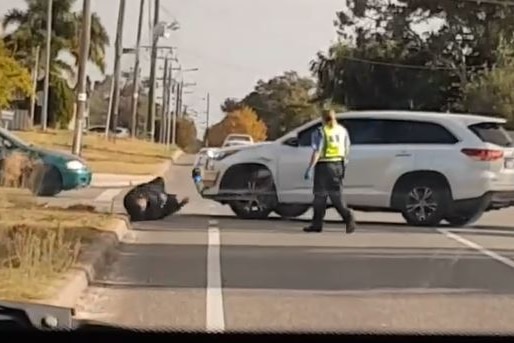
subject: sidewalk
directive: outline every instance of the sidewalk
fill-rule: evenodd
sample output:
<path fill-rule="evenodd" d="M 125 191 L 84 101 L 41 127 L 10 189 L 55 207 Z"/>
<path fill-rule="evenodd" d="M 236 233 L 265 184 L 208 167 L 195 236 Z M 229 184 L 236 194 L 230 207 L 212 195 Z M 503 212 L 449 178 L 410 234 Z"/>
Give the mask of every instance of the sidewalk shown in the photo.
<path fill-rule="evenodd" d="M 180 150 L 177 150 L 172 156 L 171 160 L 163 162 L 159 167 L 158 171 L 152 175 L 142 175 L 120 174 L 96 173 L 93 174 L 91 183 L 90 187 L 102 188 L 115 187 L 129 187 L 138 185 L 149 181 L 158 176 L 163 176 L 169 169 L 172 165 L 175 160 L 180 157 L 184 153 Z"/>

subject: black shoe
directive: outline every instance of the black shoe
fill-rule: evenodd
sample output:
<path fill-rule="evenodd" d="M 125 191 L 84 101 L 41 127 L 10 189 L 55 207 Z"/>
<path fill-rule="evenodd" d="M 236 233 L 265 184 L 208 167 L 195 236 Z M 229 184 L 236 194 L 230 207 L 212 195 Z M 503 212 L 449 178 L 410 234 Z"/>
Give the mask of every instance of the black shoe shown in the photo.
<path fill-rule="evenodd" d="M 356 224 L 353 218 L 347 223 L 346 224 L 346 233 L 349 234 L 353 233 L 356 229 Z"/>
<path fill-rule="evenodd" d="M 316 232 L 317 233 L 321 232 L 323 230 L 320 228 L 315 228 L 311 226 L 308 226 L 303 229 L 304 232 L 312 233 Z"/>

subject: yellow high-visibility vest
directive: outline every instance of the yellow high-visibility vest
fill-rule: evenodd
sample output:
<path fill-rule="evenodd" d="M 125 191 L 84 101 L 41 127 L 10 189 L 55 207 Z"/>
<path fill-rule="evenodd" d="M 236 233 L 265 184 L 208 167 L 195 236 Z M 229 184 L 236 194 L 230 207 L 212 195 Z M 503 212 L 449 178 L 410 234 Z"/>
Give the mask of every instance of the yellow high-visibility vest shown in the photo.
<path fill-rule="evenodd" d="M 319 161 L 331 162 L 332 161 L 336 162 L 344 159 L 346 153 L 345 149 L 345 141 L 347 133 L 345 129 L 342 126 L 338 125 L 330 127 L 326 124 L 323 128 L 323 138 L 324 142 L 323 147 L 323 151 L 320 157 Z"/>

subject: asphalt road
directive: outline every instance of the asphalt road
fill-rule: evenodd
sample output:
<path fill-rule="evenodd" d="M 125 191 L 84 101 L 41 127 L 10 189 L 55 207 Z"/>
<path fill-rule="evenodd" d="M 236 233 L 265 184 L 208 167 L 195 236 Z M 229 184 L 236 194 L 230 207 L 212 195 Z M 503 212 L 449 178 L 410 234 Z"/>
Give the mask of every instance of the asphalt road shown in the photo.
<path fill-rule="evenodd" d="M 79 316 L 137 328 L 164 328 L 180 330 L 336 331 L 497 332 L 514 332 L 514 232 L 509 226 L 514 216 L 514 210 L 489 214 L 472 229 L 454 229 L 444 226 L 436 230 L 415 228 L 404 225 L 397 215 L 358 213 L 359 230 L 351 235 L 343 234 L 343 227 L 335 220 L 327 222 L 326 231 L 320 234 L 305 234 L 301 230 L 307 221 L 273 219 L 262 221 L 244 221 L 234 218 L 226 207 L 198 198 L 190 180 L 191 156 L 184 156 L 169 174 L 169 191 L 191 197 L 191 203 L 181 214 L 162 221 L 139 224 L 125 238 L 113 262 L 97 279 L 78 304 Z M 328 219 L 336 219 L 333 213 Z"/>

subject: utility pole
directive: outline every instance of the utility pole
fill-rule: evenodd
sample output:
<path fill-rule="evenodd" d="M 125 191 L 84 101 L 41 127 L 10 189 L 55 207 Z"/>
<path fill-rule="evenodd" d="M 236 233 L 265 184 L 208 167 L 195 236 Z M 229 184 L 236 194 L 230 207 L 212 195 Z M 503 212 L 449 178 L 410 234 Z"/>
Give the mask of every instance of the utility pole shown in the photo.
<path fill-rule="evenodd" d="M 172 144 L 176 146 L 176 133 L 177 135 L 176 125 L 178 113 L 180 109 L 180 101 L 179 99 L 181 91 L 181 83 L 177 83 L 176 86 L 175 107 L 174 114 L 173 112 L 172 132 Z"/>
<path fill-rule="evenodd" d="M 123 31 L 125 8 L 125 0 L 120 0 L 118 16 L 117 28 L 115 46 L 114 78 L 114 87 L 112 109 L 112 121 L 110 126 L 115 134 L 118 123 L 119 109 L 120 87 L 121 64 Z M 114 133 L 113 137 L 114 141 L 116 136 Z"/>
<path fill-rule="evenodd" d="M 168 74 L 169 56 L 165 58 L 165 63 L 163 73 L 162 96 L 161 117 L 160 124 L 159 137 L 159 141 L 160 143 L 164 143 L 164 136 L 166 124 L 165 121 L 165 117 L 167 110 L 167 96 L 168 82 L 167 78 Z"/>
<path fill-rule="evenodd" d="M 46 34 L 46 55 L 45 68 L 44 91 L 44 95 L 43 106 L 41 116 L 42 131 L 46 131 L 47 127 L 48 116 L 49 94 L 50 63 L 51 55 L 51 48 L 52 26 L 52 16 L 53 0 L 47 0 L 48 4 L 47 3 Z"/>
<path fill-rule="evenodd" d="M 88 60 L 90 40 L 91 24 L 91 0 L 83 0 L 83 15 L 80 46 L 79 59 L 78 82 L 77 107 L 75 122 L 75 129 L 73 138 L 72 153 L 79 156 L 81 152 L 81 143 L 83 127 L 84 113 L 86 109 L 87 93 L 87 86 L 86 65 Z"/>
<path fill-rule="evenodd" d="M 31 125 L 34 125 L 35 105 L 37 86 L 37 82 L 39 74 L 39 65 L 40 51 L 40 47 L 41 46 L 37 45 L 34 58 L 35 57 L 33 69 L 33 78 L 32 91 L 30 101 L 30 115 Z"/>
<path fill-rule="evenodd" d="M 174 81 L 172 77 L 172 69 L 173 71 L 172 64 L 173 59 L 170 59 L 169 71 L 168 78 L 167 97 L 166 128 L 166 132 L 165 137 L 166 141 L 166 147 L 169 148 L 171 139 L 171 127 L 172 129 L 171 120 L 171 116 L 173 111 L 171 106 L 171 102 L 173 89 L 173 83 Z"/>
<path fill-rule="evenodd" d="M 208 91 L 206 98 L 206 121 L 205 140 L 205 146 L 208 147 L 209 147 L 208 135 L 209 127 L 210 108 L 210 94 Z"/>
<path fill-rule="evenodd" d="M 155 140 L 155 80 L 157 56 L 157 45 L 159 37 L 156 31 L 156 28 L 159 22 L 160 0 L 155 0 L 153 29 L 151 57 L 150 78 L 149 101 L 148 113 L 147 118 L 147 130 L 149 138 L 153 141 Z"/>
<path fill-rule="evenodd" d="M 133 85 L 133 95 L 131 101 L 131 117 L 132 121 L 131 130 L 131 137 L 135 138 L 137 134 L 138 123 L 139 119 L 138 112 L 139 83 L 139 76 L 140 52 L 142 29 L 145 0 L 140 0 L 140 4 L 137 35 L 136 42 L 136 53 L 134 66 Z"/>

